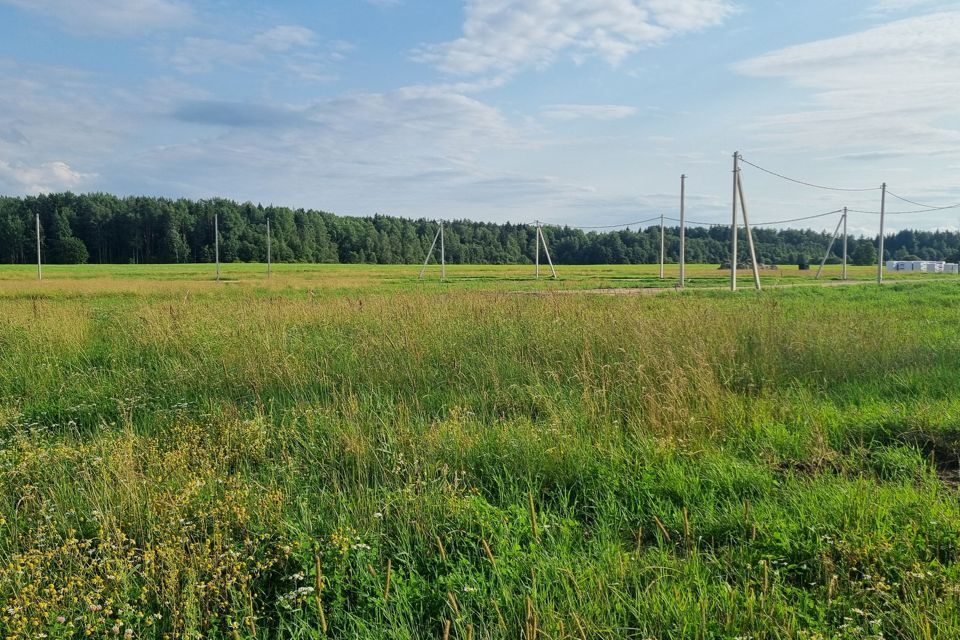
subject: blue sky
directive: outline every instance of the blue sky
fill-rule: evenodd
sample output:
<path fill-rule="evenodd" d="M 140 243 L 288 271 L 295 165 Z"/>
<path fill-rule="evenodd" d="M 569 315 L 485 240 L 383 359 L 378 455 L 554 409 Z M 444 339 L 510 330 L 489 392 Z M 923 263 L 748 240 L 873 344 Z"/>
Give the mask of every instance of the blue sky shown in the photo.
<path fill-rule="evenodd" d="M 612 225 L 659 215 L 676 215 L 680 173 L 687 173 L 690 219 L 722 222 L 729 218 L 731 154 L 737 149 L 753 162 L 807 181 L 844 187 L 874 187 L 886 180 L 894 193 L 923 203 L 953 204 L 960 194 L 960 3 L 931 0 L 867 0 L 790 2 L 719 0 L 344 0 L 272 2 L 209 0 L 0 0 L 0 192 L 15 195 L 64 190 L 234 199 L 322 209 L 343 214 L 370 214 Z M 880 193 L 823 191 L 784 182 L 747 166 L 743 174 L 752 220 L 761 222 L 816 214 L 845 206 L 878 210 Z M 890 217 L 889 228 L 958 228 L 960 209 Z M 876 233 L 876 215 L 851 214 L 853 232 Z M 892 199 L 889 210 L 908 211 L 918 207 Z M 804 224 L 832 229 L 835 217 Z"/>

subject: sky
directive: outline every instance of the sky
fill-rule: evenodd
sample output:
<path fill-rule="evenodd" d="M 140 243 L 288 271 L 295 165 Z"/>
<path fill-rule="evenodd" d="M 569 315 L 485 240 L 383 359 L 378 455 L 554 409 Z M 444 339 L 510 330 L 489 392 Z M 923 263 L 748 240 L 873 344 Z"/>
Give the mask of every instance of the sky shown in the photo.
<path fill-rule="evenodd" d="M 960 209 L 896 214 L 919 209 L 895 196 L 932 206 L 960 203 L 960 3 L 931 0 L 436 0 L 0 0 L 0 192 L 9 196 L 64 191 L 198 198 L 220 197 L 338 213 L 602 226 L 678 215 L 680 174 L 687 174 L 687 219 L 729 224 L 733 153 L 782 175 L 825 186 L 871 191 L 836 191 L 797 185 L 744 164 L 742 178 L 751 222 L 760 223 L 815 215 L 845 207 L 867 212 L 880 210 L 880 183 L 889 184 L 887 228 L 960 228 Z M 850 232 L 876 234 L 880 217 L 872 213 L 850 213 Z M 838 218 L 833 215 L 781 226 L 832 229 Z"/>

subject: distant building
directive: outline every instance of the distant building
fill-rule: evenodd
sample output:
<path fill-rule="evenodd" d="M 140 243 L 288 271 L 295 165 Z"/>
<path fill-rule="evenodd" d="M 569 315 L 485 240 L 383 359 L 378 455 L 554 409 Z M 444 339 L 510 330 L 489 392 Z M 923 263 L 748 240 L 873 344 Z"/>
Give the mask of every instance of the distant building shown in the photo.
<path fill-rule="evenodd" d="M 947 263 L 943 261 L 887 261 L 886 265 L 887 271 L 896 272 L 938 273 L 955 274 L 960 273 L 960 265 L 953 263 Z"/>

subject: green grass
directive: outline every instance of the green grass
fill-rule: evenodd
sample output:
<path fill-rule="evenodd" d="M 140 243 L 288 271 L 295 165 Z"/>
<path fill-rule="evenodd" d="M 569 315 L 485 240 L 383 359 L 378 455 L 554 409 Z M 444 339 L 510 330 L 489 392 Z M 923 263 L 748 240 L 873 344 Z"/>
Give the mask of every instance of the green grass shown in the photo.
<path fill-rule="evenodd" d="M 956 486 L 960 446 L 960 284 L 945 277 L 879 287 L 795 287 L 761 292 L 669 291 L 657 296 L 524 295 L 535 290 L 630 287 L 659 282 L 655 267 L 562 268 L 560 283 L 532 282 L 528 267 L 449 267 L 450 282 L 416 282 L 416 267 L 278 265 L 270 283 L 256 265 L 225 265 L 225 283 L 210 282 L 210 266 L 49 267 L 41 284 L 24 268 L 0 269 L 0 636 L 14 638 L 136 637 L 141 638 L 737 638 L 960 638 L 960 507 Z M 722 285 L 725 277 L 713 267 L 693 267 L 694 289 Z M 785 271 L 780 284 L 811 284 L 808 276 Z"/>

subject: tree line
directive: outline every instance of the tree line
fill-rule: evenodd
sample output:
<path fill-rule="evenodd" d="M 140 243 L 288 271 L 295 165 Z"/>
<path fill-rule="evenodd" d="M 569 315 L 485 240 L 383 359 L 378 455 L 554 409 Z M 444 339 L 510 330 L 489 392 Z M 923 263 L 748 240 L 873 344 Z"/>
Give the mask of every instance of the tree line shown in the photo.
<path fill-rule="evenodd" d="M 120 197 L 103 193 L 80 194 L 62 193 L 23 197 L 0 197 L 0 262 L 27 263 L 35 261 L 35 216 L 40 215 L 42 260 L 49 263 L 193 263 L 214 261 L 214 215 L 218 216 L 221 262 L 261 262 L 266 260 L 266 224 L 270 220 L 272 259 L 278 262 L 411 264 L 422 261 L 437 231 L 436 221 L 380 215 L 365 217 L 338 216 L 328 212 L 236 202 L 225 199 L 194 200 L 153 197 Z M 558 264 L 648 264 L 660 261 L 660 225 L 643 229 L 595 232 L 566 227 L 543 227 L 553 259 Z M 533 262 L 536 244 L 534 227 L 526 224 L 496 223 L 456 220 L 445 225 L 446 260 L 452 263 L 520 264 Z M 759 262 L 771 265 L 819 262 L 829 242 L 829 234 L 812 230 L 755 228 L 753 233 Z M 960 236 L 957 232 L 904 230 L 884 240 L 887 259 L 960 260 Z M 691 263 L 729 263 L 729 227 L 721 225 L 710 227 L 687 227 L 687 261 Z M 876 260 L 876 238 L 851 238 L 849 249 L 853 264 L 873 264 Z M 679 255 L 679 228 L 675 226 L 666 229 L 666 259 L 676 263 Z M 829 262 L 838 262 L 842 243 L 836 243 Z M 742 263 L 746 261 L 746 242 L 740 242 Z"/>

